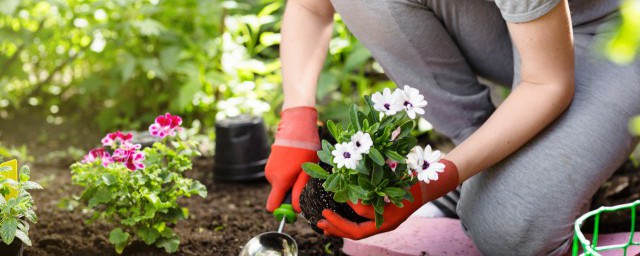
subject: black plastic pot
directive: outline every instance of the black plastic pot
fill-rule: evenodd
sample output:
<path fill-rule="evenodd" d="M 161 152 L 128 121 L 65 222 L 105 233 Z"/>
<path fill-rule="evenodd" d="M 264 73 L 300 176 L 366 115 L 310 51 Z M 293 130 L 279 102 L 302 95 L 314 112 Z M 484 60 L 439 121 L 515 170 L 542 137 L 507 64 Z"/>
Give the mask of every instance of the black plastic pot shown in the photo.
<path fill-rule="evenodd" d="M 341 216 L 347 219 L 357 223 L 368 221 L 369 220 L 357 214 L 348 204 L 335 202 L 333 198 L 334 193 L 325 191 L 321 184 L 325 182 L 324 180 L 313 178 L 311 178 L 305 186 L 301 194 L 299 199 L 302 215 L 307 221 L 309 223 L 313 230 L 322 235 L 323 231 L 317 227 L 317 222 L 323 218 L 322 213 L 323 209 L 329 209 L 335 212 Z M 328 165 L 321 163 L 320 164 L 325 170 L 330 171 L 330 169 Z"/>
<path fill-rule="evenodd" d="M 23 254 L 24 248 L 24 244 L 20 240 L 16 238 L 12 243 L 8 245 L 1 241 L 0 242 L 0 255 L 5 256 L 22 256 Z"/>
<path fill-rule="evenodd" d="M 214 179 L 228 181 L 243 181 L 256 180 L 264 178 L 264 168 L 270 152 L 269 141 L 266 129 L 262 118 L 251 116 L 241 116 L 222 120 L 216 123 L 216 142 L 214 172 Z"/>

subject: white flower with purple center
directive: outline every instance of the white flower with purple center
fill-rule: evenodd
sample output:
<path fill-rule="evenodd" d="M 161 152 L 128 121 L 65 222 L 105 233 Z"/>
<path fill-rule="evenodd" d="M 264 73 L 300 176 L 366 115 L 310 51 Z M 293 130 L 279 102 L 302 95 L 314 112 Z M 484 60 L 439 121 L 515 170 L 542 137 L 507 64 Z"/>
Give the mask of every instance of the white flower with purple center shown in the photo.
<path fill-rule="evenodd" d="M 423 149 L 419 146 L 414 147 L 407 156 L 407 160 L 408 168 L 409 173 L 416 172 L 418 180 L 428 183 L 433 180 L 434 181 L 438 180 L 438 173 L 444 171 L 445 165 L 438 162 L 442 157 L 441 152 L 437 150 L 433 151 L 432 150 L 430 145 L 428 145 Z"/>
<path fill-rule="evenodd" d="M 400 92 L 397 90 L 392 93 L 389 88 L 385 88 L 382 93 L 378 92 L 374 93 L 371 97 L 372 102 L 374 103 L 374 109 L 383 113 L 388 116 L 396 114 L 399 111 L 403 109 L 397 100 Z"/>
<path fill-rule="evenodd" d="M 423 107 L 427 106 L 427 101 L 424 100 L 424 96 L 420 94 L 418 90 L 407 85 L 405 85 L 403 90 L 396 90 L 400 93 L 394 93 L 396 100 L 406 112 L 411 119 L 415 118 L 417 113 L 421 115 L 425 113 Z"/>
<path fill-rule="evenodd" d="M 369 133 L 363 133 L 362 131 L 358 131 L 357 133 L 351 136 L 351 141 L 355 147 L 357 152 L 361 154 L 368 154 L 370 149 L 373 145 L 373 142 Z"/>
<path fill-rule="evenodd" d="M 351 142 L 345 142 L 335 145 L 335 150 L 332 151 L 332 155 L 334 156 L 334 163 L 336 163 L 338 168 L 345 167 L 349 169 L 355 170 L 358 163 L 362 158 L 362 155 L 358 151 L 355 145 Z"/>

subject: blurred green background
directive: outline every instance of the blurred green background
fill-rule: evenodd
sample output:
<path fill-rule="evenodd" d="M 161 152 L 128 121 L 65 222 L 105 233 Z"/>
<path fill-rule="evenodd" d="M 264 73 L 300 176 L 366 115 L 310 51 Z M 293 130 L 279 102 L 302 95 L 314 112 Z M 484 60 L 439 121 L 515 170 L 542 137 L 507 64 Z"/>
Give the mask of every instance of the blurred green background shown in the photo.
<path fill-rule="evenodd" d="M 114 0 L 110 1 L 54 0 L 0 0 L 0 141 L 35 141 L 36 145 L 66 144 L 81 145 L 92 135 L 114 130 L 145 129 L 156 115 L 169 111 L 184 117 L 188 126 L 195 125 L 213 140 L 213 127 L 217 119 L 246 113 L 263 116 L 270 130 L 275 127 L 282 100 L 279 56 L 278 52 L 280 23 L 285 1 L 275 0 Z M 360 101 L 360 95 L 393 86 L 369 53 L 348 31 L 337 16 L 329 55 L 319 81 L 318 92 L 319 108 L 322 119 L 345 119 L 345 105 Z M 603 50 L 613 60 L 623 65 L 632 61 L 640 44 L 640 0 L 626 0 L 623 10 L 624 19 Z M 637 120 L 629 127 L 640 134 L 640 124 Z"/>

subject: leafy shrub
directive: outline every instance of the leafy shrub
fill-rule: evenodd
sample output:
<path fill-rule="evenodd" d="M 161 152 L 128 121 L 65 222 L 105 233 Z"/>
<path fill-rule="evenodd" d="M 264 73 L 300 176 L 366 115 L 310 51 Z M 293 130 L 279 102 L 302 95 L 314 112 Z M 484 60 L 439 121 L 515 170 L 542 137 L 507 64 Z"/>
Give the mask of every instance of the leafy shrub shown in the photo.
<path fill-rule="evenodd" d="M 131 134 L 114 133 L 107 135 L 102 141 L 104 147 L 92 150 L 82 162 L 77 162 L 71 166 L 73 184 L 84 187 L 80 200 L 94 213 L 89 222 L 100 219 L 117 225 L 110 233 L 109 241 L 114 244 L 117 252 L 121 253 L 130 242 L 137 238 L 148 244 L 163 248 L 168 252 L 176 252 L 181 241 L 170 226 L 188 217 L 189 211 L 178 204 L 177 199 L 197 195 L 204 198 L 207 194 L 206 188 L 199 182 L 183 176 L 184 172 L 192 168 L 191 158 L 198 155 L 195 143 L 174 136 L 181 122 L 168 122 L 161 115 L 150 128 L 151 133 L 158 137 L 164 138 L 161 142 L 157 142 L 151 147 L 140 150 L 140 145 L 131 144 Z M 176 117 L 166 114 L 171 118 Z"/>
<path fill-rule="evenodd" d="M 30 180 L 30 170 L 28 166 L 22 166 L 19 172 L 19 182 L 8 178 L 4 175 L 0 175 L 0 240 L 6 244 L 11 244 L 16 237 L 25 244 L 31 246 L 32 244 L 28 234 L 30 228 L 29 223 L 37 223 L 37 217 L 35 211 L 33 210 L 34 202 L 28 190 L 37 189 L 43 189 L 39 184 Z M 0 167 L 0 173 L 6 173 L 13 170 L 9 167 Z M 15 191 L 17 196 L 13 197 L 11 195 L 8 200 L 4 199 L 9 195 L 11 190 Z"/>

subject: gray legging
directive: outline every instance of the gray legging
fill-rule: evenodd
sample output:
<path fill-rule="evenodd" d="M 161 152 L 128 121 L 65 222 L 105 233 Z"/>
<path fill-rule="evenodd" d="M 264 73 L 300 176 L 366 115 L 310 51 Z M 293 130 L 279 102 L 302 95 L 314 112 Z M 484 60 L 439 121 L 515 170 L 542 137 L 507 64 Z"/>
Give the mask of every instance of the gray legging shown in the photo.
<path fill-rule="evenodd" d="M 589 207 L 591 198 L 597 189 L 628 156 L 637 142 L 627 131 L 627 123 L 634 114 L 640 114 L 640 61 L 624 68 L 596 56 L 593 50 L 594 42 L 609 32 L 595 31 L 598 25 L 618 19 L 616 14 L 586 24 L 574 27 L 575 51 L 575 97 L 567 111 L 539 135 L 515 153 L 491 168 L 473 177 L 464 183 L 457 211 L 468 234 L 484 255 L 558 255 L 566 252 L 570 245 L 573 221 Z M 436 130 L 458 142 L 464 140 L 490 116 L 494 109 L 490 101 L 488 88 L 477 81 L 478 76 L 506 85 L 517 84 L 519 58 L 514 54 L 505 23 L 494 3 L 478 0 L 442 0 L 438 1 L 386 0 L 332 0 L 334 7 L 357 38 L 369 49 L 391 79 L 398 85 L 407 84 L 419 88 L 428 101 L 425 118 L 433 123 Z"/>

